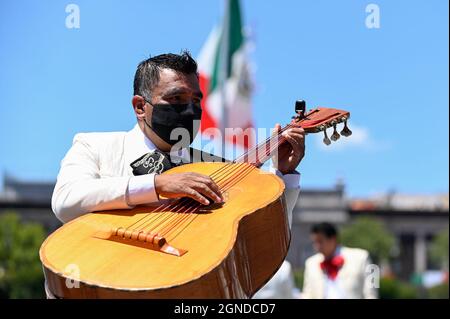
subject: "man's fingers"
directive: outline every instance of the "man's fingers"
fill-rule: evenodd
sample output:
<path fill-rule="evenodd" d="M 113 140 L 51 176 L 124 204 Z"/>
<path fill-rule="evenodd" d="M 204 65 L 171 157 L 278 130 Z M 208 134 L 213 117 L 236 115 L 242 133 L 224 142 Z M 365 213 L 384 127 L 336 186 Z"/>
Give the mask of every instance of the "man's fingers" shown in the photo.
<path fill-rule="evenodd" d="M 185 195 L 195 200 L 204 205 L 209 205 L 210 203 L 206 198 L 199 193 L 199 192 L 192 188 L 190 188 L 186 191 Z"/>
<path fill-rule="evenodd" d="M 305 133 L 303 129 L 301 128 L 293 128 L 295 129 L 290 129 L 282 134 L 284 137 L 288 136 L 293 137 L 300 143 L 304 143 L 305 137 Z"/>
<path fill-rule="evenodd" d="M 280 124 L 278 123 L 276 123 L 275 128 L 276 132 L 282 131 L 280 130 L 282 129 Z"/>
<path fill-rule="evenodd" d="M 303 135 L 305 135 L 305 132 L 303 128 L 299 127 L 292 127 L 294 128 L 290 128 L 287 132 L 292 132 L 297 133 Z"/>
<path fill-rule="evenodd" d="M 199 174 L 195 176 L 194 181 L 196 182 L 205 184 L 214 194 L 215 195 L 211 198 L 213 199 L 217 202 L 221 202 L 223 201 L 223 197 L 219 187 L 213 180 L 211 177 L 204 175 Z"/>
<path fill-rule="evenodd" d="M 222 199 L 212 190 L 208 187 L 208 185 L 202 183 L 196 182 L 192 187 L 198 192 L 207 197 L 213 200 L 217 203 L 223 202 L 222 201 Z"/>
<path fill-rule="evenodd" d="M 304 135 L 293 132 L 289 133 L 288 135 L 293 138 L 297 141 L 299 145 L 303 145 L 305 144 L 305 140 Z"/>
<path fill-rule="evenodd" d="M 217 184 L 209 176 L 196 173 L 179 173 L 181 174 L 161 175 L 155 176 L 155 187 L 158 194 L 165 196 L 169 198 L 189 197 L 204 205 L 209 205 L 211 200 L 218 203 L 223 203 L 223 197 Z M 164 180 L 160 183 L 160 178 Z"/>
<path fill-rule="evenodd" d="M 208 177 L 205 181 L 205 183 L 218 197 L 221 203 L 223 200 L 223 198 L 222 193 L 219 187 L 214 181 L 213 179 L 209 178 Z"/>
<path fill-rule="evenodd" d="M 290 135 L 286 135 L 285 137 L 288 142 L 291 146 L 293 151 L 298 154 L 299 153 L 301 152 L 302 146 L 298 140 L 292 136 Z"/>
<path fill-rule="evenodd" d="M 272 134 L 274 134 L 281 131 L 281 129 L 282 129 L 280 124 L 278 123 L 276 123 L 272 131 Z"/>

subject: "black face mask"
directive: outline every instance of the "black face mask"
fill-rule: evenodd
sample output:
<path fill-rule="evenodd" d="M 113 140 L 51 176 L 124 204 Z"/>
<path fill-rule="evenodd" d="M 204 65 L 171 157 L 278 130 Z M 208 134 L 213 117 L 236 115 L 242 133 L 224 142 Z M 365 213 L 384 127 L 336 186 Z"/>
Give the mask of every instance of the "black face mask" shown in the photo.
<path fill-rule="evenodd" d="M 189 146 L 191 144 L 199 129 L 199 125 L 201 117 L 202 111 L 201 107 L 192 103 L 188 104 L 157 104 L 153 106 L 151 125 L 150 125 L 145 118 L 144 121 L 162 140 L 171 145 L 173 145 L 181 141 L 183 136 L 180 135 L 189 133 Z M 171 134 L 173 130 L 179 128 L 183 128 L 186 130 L 181 130 L 174 135 L 175 140 L 171 139 Z M 182 145 L 187 147 L 188 145 Z"/>

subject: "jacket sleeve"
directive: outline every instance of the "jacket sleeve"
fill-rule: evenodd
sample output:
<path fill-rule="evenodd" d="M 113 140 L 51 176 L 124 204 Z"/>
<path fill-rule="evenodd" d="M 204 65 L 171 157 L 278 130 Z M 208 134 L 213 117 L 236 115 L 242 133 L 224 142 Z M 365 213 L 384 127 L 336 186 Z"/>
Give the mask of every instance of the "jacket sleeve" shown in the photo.
<path fill-rule="evenodd" d="M 283 175 L 280 171 L 271 166 L 270 171 L 282 179 L 285 184 L 284 196 L 286 204 L 286 213 L 288 218 L 289 224 L 290 229 L 292 226 L 293 211 L 297 201 L 299 195 L 300 189 L 299 183 L 300 181 L 300 175 L 297 171 L 291 174 L 287 174 Z"/>
<path fill-rule="evenodd" d="M 295 188 L 286 188 L 284 194 L 287 208 L 286 209 L 286 210 L 289 222 L 289 225 L 290 229 L 292 228 L 293 210 L 297 201 L 298 196 L 300 191 L 299 187 Z"/>
<path fill-rule="evenodd" d="M 58 219 L 65 223 L 75 218 L 87 213 L 96 211 L 112 209 L 123 209 L 132 208 L 127 204 L 126 195 L 128 184 L 130 177 L 126 176 L 122 177 L 116 177 L 100 178 L 100 174 L 97 156 L 92 146 L 85 137 L 85 134 L 77 134 L 74 138 L 72 146 L 62 161 L 60 170 L 52 197 L 52 208 Z"/>

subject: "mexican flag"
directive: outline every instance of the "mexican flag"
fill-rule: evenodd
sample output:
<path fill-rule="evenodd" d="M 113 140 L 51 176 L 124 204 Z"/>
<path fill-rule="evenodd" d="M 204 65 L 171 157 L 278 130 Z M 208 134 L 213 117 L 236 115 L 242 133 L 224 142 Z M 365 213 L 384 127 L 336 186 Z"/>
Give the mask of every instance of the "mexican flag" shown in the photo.
<path fill-rule="evenodd" d="M 245 40 L 243 32 L 239 0 L 226 0 L 226 12 L 222 24 L 212 30 L 198 57 L 200 86 L 204 96 L 202 103 L 203 111 L 201 129 L 203 133 L 209 128 L 219 128 L 222 134 L 225 134 L 224 128 L 242 128 L 244 133 L 233 137 L 229 137 L 228 142 L 247 148 L 254 144 L 254 134 L 246 134 L 244 129 L 253 128 L 251 100 L 252 83 L 250 77 L 249 67 L 246 57 Z M 247 130 L 248 133 L 253 130 Z"/>

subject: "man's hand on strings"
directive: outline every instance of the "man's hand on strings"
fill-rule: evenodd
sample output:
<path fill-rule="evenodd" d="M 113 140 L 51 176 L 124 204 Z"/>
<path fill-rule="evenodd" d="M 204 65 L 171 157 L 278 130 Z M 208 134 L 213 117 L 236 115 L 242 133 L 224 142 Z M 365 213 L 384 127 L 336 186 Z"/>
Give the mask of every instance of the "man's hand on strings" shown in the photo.
<path fill-rule="evenodd" d="M 287 139 L 287 143 L 282 144 L 278 149 L 278 155 L 276 152 L 272 159 L 275 167 L 283 174 L 293 173 L 303 158 L 305 153 L 305 131 L 301 128 L 294 127 L 289 129 L 281 134 Z M 274 132 L 280 132 L 281 128 L 280 124 L 276 124 L 274 128 Z"/>
<path fill-rule="evenodd" d="M 217 203 L 223 203 L 223 197 L 217 184 L 209 176 L 196 173 L 179 173 L 177 174 L 164 174 L 155 176 L 155 190 L 158 195 L 168 198 L 174 198 L 189 197 L 204 205 L 210 205 L 210 199 Z"/>

